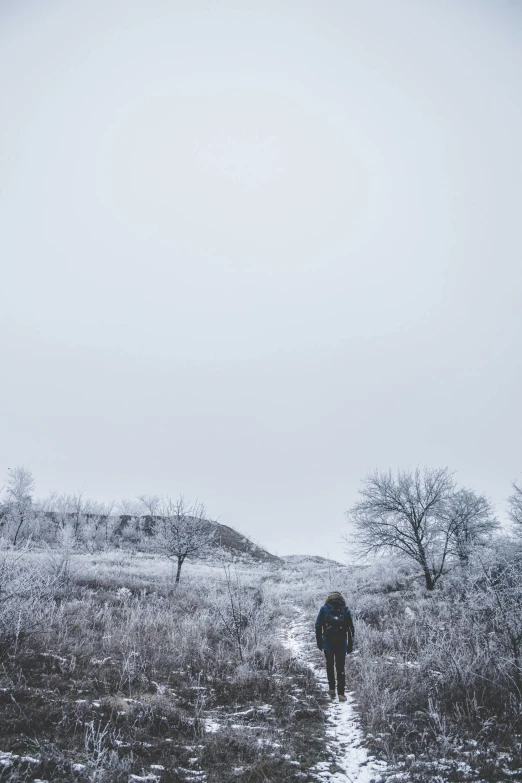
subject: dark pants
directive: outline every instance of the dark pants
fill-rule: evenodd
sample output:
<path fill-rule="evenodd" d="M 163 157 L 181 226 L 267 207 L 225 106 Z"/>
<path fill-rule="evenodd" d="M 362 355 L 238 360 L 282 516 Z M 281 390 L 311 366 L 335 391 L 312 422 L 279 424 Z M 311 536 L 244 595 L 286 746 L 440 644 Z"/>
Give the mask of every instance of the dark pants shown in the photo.
<path fill-rule="evenodd" d="M 336 682 L 335 673 L 337 674 L 337 691 L 339 695 L 344 695 L 345 685 L 345 667 L 346 653 L 342 651 L 340 652 L 325 652 L 326 664 L 328 681 L 330 690 L 335 691 Z M 335 672 L 334 669 L 334 663 L 335 665 Z"/>

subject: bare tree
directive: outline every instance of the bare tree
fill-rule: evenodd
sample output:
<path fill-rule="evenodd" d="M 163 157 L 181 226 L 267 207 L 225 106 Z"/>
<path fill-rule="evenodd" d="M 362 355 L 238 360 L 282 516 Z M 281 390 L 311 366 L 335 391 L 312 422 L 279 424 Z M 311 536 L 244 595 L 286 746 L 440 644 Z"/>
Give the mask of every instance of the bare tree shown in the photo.
<path fill-rule="evenodd" d="M 156 518 L 159 516 L 161 508 L 164 503 L 160 497 L 156 495 L 147 494 L 145 495 L 138 496 L 138 500 L 146 513 L 142 520 L 142 524 L 140 532 L 144 533 L 148 537 L 152 536 L 154 533 Z"/>
<path fill-rule="evenodd" d="M 121 516 L 135 517 L 137 518 L 141 513 L 141 508 L 143 504 L 143 500 L 138 498 L 139 499 L 129 499 L 125 498 L 118 502 L 116 507 Z"/>
<path fill-rule="evenodd" d="M 103 537 L 99 529 L 104 523 L 103 518 L 105 513 L 103 505 L 84 497 L 83 489 L 72 495 L 68 494 L 54 495 L 52 512 L 50 512 L 55 526 L 56 533 L 60 539 L 67 538 L 75 545 L 83 544 L 86 538 L 92 539 L 92 530 L 96 528 L 96 535 L 101 542 Z"/>
<path fill-rule="evenodd" d="M 464 488 L 453 493 L 446 502 L 446 507 L 442 515 L 445 524 L 450 533 L 450 553 L 455 556 L 462 565 L 467 563 L 473 549 L 487 542 L 494 530 L 498 528 L 499 524 L 495 517 L 491 503 L 484 495 L 478 495 L 472 490 Z"/>
<path fill-rule="evenodd" d="M 80 527 L 78 528 L 77 539 L 91 554 L 108 547 L 110 542 L 115 524 L 115 517 L 113 516 L 114 502 L 106 504 L 87 501 L 86 508 Z"/>
<path fill-rule="evenodd" d="M 31 472 L 26 468 L 21 465 L 13 469 L 9 469 L 6 482 L 7 510 L 8 517 L 13 525 L 14 533 L 13 544 L 16 545 L 19 535 L 24 524 L 28 522 L 32 516 L 34 484 L 34 479 Z"/>
<path fill-rule="evenodd" d="M 200 556 L 210 546 L 214 539 L 215 532 L 205 515 L 205 507 L 198 503 L 188 505 L 181 496 L 176 502 L 168 498 L 164 500 L 155 508 L 159 513 L 155 516 L 154 547 L 174 562 L 177 562 L 177 568 L 175 582 L 179 583 L 183 564 L 186 559 Z"/>
<path fill-rule="evenodd" d="M 165 504 L 159 496 L 155 495 L 147 494 L 142 495 L 138 496 L 138 501 L 146 512 L 153 518 L 159 515 L 161 509 Z M 132 501 L 127 501 L 126 502 L 131 505 Z"/>
<path fill-rule="evenodd" d="M 64 493 L 60 494 L 54 493 L 50 498 L 48 502 L 48 514 L 53 527 L 53 538 L 63 545 L 67 548 L 72 547 L 75 542 L 75 537 L 73 532 L 73 528 L 75 524 L 75 517 L 73 511 L 73 505 L 72 496 Z"/>
<path fill-rule="evenodd" d="M 85 520 L 85 516 L 89 510 L 89 504 L 84 498 L 82 489 L 78 492 L 71 496 L 68 496 L 69 512 L 73 525 L 73 535 L 75 539 L 79 539 L 80 529 Z"/>
<path fill-rule="evenodd" d="M 227 598 L 227 602 L 223 608 L 218 604 L 216 608 L 225 632 L 230 638 L 232 642 L 236 645 L 241 663 L 244 662 L 243 652 L 244 644 L 244 634 L 248 621 L 244 609 L 244 592 L 237 573 L 232 577 L 230 566 L 224 565 L 224 569 Z"/>
<path fill-rule="evenodd" d="M 418 468 L 413 472 L 399 471 L 395 478 L 391 472 L 381 474 L 377 471 L 365 478 L 360 493 L 361 499 L 347 513 L 348 519 L 355 525 L 358 544 L 366 552 L 399 551 L 418 564 L 422 570 L 428 590 L 432 590 L 444 571 L 451 540 L 451 528 L 444 516 L 447 502 L 454 489 L 453 477 L 447 468 L 433 470 L 426 468 L 422 471 Z"/>
<path fill-rule="evenodd" d="M 515 527 L 518 533 L 522 535 L 522 486 L 514 482 L 512 486 L 513 490 L 513 494 L 508 498 L 509 510 L 509 516 Z"/>
<path fill-rule="evenodd" d="M 391 472 L 370 474 L 364 481 L 360 494 L 361 498 L 346 515 L 355 526 L 357 543 L 365 553 L 399 551 L 418 564 L 422 570 L 427 589 L 431 590 L 446 571 L 450 560 L 455 558 L 462 564 L 467 563 L 473 548 L 486 542 L 498 525 L 490 501 L 484 496 L 467 489 L 456 489 L 452 475 L 447 468 L 417 470 L 413 471 L 399 471 L 395 477 Z"/>

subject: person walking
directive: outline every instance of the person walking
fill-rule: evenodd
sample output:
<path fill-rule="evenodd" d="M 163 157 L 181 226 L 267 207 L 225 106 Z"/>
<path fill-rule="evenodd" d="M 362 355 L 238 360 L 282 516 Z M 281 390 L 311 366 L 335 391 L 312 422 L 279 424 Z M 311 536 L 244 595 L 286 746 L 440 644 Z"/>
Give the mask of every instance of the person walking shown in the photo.
<path fill-rule="evenodd" d="M 323 651 L 325 655 L 330 698 L 334 698 L 336 694 L 336 674 L 337 676 L 337 692 L 340 703 L 346 701 L 345 690 L 345 664 L 346 654 L 352 652 L 355 631 L 351 614 L 342 595 L 338 592 L 333 592 L 327 598 L 320 610 L 315 624 L 316 638 L 318 648 Z"/>

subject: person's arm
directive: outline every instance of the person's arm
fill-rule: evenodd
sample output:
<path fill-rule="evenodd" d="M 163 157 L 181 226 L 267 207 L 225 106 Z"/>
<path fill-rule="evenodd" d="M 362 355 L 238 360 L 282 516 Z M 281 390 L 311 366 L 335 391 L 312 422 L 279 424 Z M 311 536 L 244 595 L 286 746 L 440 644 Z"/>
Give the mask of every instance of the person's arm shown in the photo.
<path fill-rule="evenodd" d="M 322 607 L 319 613 L 315 624 L 316 640 L 318 649 L 322 650 L 323 646 L 322 637 L 323 619 L 324 615 L 323 608 L 325 607 Z"/>
<path fill-rule="evenodd" d="M 355 632 L 353 621 L 350 610 L 346 608 L 346 613 L 347 629 L 351 634 L 353 639 L 354 638 Z"/>

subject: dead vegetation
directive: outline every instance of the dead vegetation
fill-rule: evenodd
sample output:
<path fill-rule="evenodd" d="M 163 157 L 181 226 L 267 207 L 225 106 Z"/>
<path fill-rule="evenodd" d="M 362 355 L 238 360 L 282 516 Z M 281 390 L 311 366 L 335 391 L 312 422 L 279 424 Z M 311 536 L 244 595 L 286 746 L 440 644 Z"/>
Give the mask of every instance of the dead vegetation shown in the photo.
<path fill-rule="evenodd" d="M 150 577 L 146 569 L 154 570 L 151 558 L 135 556 L 132 570 L 121 553 L 106 556 L 95 566 L 91 559 L 8 551 L 2 554 L 0 593 L 1 660 L 0 672 L 0 781 L 134 781 L 264 781 L 269 780 L 306 781 L 308 768 L 322 750 L 323 717 L 314 680 L 294 662 L 290 662 L 278 635 L 280 603 L 266 593 L 259 572 L 234 574 L 219 567 L 202 566 L 175 588 L 169 571 Z"/>
<path fill-rule="evenodd" d="M 358 618 L 358 651 L 352 662 L 353 683 L 370 745 L 402 773 L 401 781 L 424 781 L 434 779 L 446 781 L 491 781 L 522 780 L 522 734 L 520 646 L 522 639 L 522 584 L 520 574 L 520 556 L 513 547 L 508 555 L 505 550 L 490 551 L 479 556 L 466 568 L 446 577 L 440 589 L 429 593 L 402 574 L 402 579 L 388 570 L 393 587 L 383 581 L 378 592 L 374 569 L 359 586 L 355 607 Z"/>

